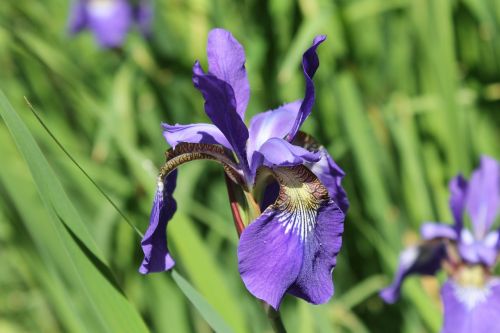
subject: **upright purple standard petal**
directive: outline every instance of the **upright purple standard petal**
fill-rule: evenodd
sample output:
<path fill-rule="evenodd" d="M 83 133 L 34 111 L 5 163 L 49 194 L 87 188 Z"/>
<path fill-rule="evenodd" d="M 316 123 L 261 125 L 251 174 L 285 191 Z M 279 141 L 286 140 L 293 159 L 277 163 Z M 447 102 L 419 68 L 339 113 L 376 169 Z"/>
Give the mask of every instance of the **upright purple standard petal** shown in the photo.
<path fill-rule="evenodd" d="M 233 90 L 236 103 L 236 111 L 243 120 L 245 113 L 247 107 L 250 95 L 250 90 L 245 67 L 245 54 L 243 46 L 236 40 L 230 32 L 222 29 L 212 29 L 209 34 L 207 47 L 208 67 L 208 72 L 223 81 L 229 84 Z"/>
<path fill-rule="evenodd" d="M 175 148 L 176 145 L 183 142 L 188 143 L 220 144 L 229 149 L 233 149 L 223 134 L 215 125 L 207 124 L 171 125 L 164 123 L 162 125 L 163 130 L 163 134 L 166 140 L 171 147 Z"/>
<path fill-rule="evenodd" d="M 277 310 L 284 295 L 288 292 L 315 304 L 324 303 L 334 294 L 331 273 L 336 263 L 336 256 L 340 250 L 343 228 L 344 214 L 328 196 L 328 191 L 310 171 L 303 166 L 286 168 L 276 168 L 271 171 L 280 184 L 280 192 L 275 203 L 267 208 L 260 217 L 253 222 L 243 231 L 238 249 L 239 270 L 246 287 L 254 296 L 267 302 Z"/>
<path fill-rule="evenodd" d="M 287 137 L 288 137 L 288 141 L 292 141 L 299 130 L 300 127 L 312 111 L 315 99 L 315 95 L 314 84 L 312 79 L 319 65 L 319 59 L 316 52 L 317 47 L 326 39 L 326 35 L 316 36 L 311 47 L 303 54 L 302 64 L 306 87 L 305 91 L 305 95 L 297 117 L 291 130 Z"/>
<path fill-rule="evenodd" d="M 443 285 L 441 293 L 444 306 L 444 325 L 442 333 L 496 333 L 500 332 L 500 320 L 498 320 L 500 312 L 500 281 L 497 279 L 492 279 L 482 286 L 478 285 L 474 285 L 464 286 L 450 279 Z"/>
<path fill-rule="evenodd" d="M 246 157 L 246 143 L 249 136 L 248 129 L 241 118 L 236 111 L 236 103 L 233 90 L 229 84 L 219 79 L 215 76 L 210 74 L 204 74 L 198 62 L 196 62 L 193 68 L 193 82 L 196 88 L 200 90 L 205 100 L 205 112 L 212 121 L 214 125 L 218 127 L 231 145 L 239 160 L 240 165 L 245 168 L 249 168 Z"/>
<path fill-rule="evenodd" d="M 117 47 L 121 46 L 132 23 L 133 18 L 131 5 L 125 0 L 89 0 L 86 5 L 88 18 L 88 27 L 92 30 L 99 45 L 106 48 Z"/>
<path fill-rule="evenodd" d="M 144 259 L 138 272 L 145 274 L 155 272 L 159 272 L 171 269 L 175 263 L 168 252 L 166 233 L 166 227 L 168 222 L 174 214 L 177 208 L 176 203 L 172 195 L 176 185 L 177 171 L 173 170 L 163 181 L 158 183 L 158 188 L 156 192 L 150 217 L 150 224 L 142 240 L 141 244 L 144 255 Z"/>
<path fill-rule="evenodd" d="M 467 188 L 468 186 L 467 181 L 462 175 L 458 175 L 451 180 L 449 184 L 450 196 L 449 204 L 455 221 L 455 228 L 459 233 L 463 226 L 463 214 L 465 207 L 465 203 L 467 192 Z"/>
<path fill-rule="evenodd" d="M 491 227 L 497 216 L 500 204 L 500 166 L 497 161 L 487 156 L 482 156 L 479 169 L 473 172 L 472 176 L 469 183 L 466 201 L 466 207 L 471 217 L 476 240 L 484 237 Z"/>
<path fill-rule="evenodd" d="M 408 248 L 400 254 L 399 265 L 396 275 L 392 284 L 380 292 L 380 296 L 386 303 L 394 303 L 399 297 L 402 284 L 405 278 L 411 274 L 430 275 L 434 275 L 439 269 L 442 261 L 446 255 L 445 247 L 443 243 L 435 241 L 433 242 L 427 242 L 419 246 L 415 246 Z"/>
<path fill-rule="evenodd" d="M 70 14 L 68 24 L 68 29 L 71 34 L 75 34 L 81 31 L 87 26 L 88 22 L 87 14 L 86 9 L 86 5 L 84 0 L 76 0 L 71 6 Z"/>
<path fill-rule="evenodd" d="M 276 109 L 269 111 L 260 113 L 256 115 L 251 119 L 249 129 L 249 137 L 247 145 L 247 156 L 249 161 L 252 161 L 252 156 L 265 142 L 271 138 L 279 138 L 284 139 L 286 135 L 290 132 L 300 109 L 301 100 L 286 104 L 285 104 Z"/>

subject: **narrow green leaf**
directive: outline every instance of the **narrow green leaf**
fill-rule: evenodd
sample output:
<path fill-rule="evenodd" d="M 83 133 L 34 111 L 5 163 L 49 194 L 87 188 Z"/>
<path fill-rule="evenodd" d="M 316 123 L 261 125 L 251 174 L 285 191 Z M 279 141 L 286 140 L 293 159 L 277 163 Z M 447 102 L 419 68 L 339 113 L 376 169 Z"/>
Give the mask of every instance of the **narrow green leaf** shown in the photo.
<path fill-rule="evenodd" d="M 85 297 L 86 309 L 91 312 L 98 321 L 103 332 L 144 332 L 148 331 L 140 316 L 121 291 L 89 232 L 76 211 L 60 183 L 25 124 L 13 109 L 4 94 L 0 90 L 0 115 L 4 120 L 19 150 L 26 160 L 41 198 L 48 213 L 49 219 L 43 219 L 32 222 L 41 223 L 38 227 L 52 230 L 54 242 L 60 242 L 58 249 L 57 265 L 60 273 L 72 277 L 72 282 L 82 290 Z M 43 242 L 38 244 L 43 247 Z"/>
<path fill-rule="evenodd" d="M 178 286 L 186 296 L 197 309 L 203 317 L 209 324 L 217 333 L 230 333 L 234 332 L 230 328 L 219 315 L 201 295 L 179 274 L 174 270 L 171 275 Z"/>

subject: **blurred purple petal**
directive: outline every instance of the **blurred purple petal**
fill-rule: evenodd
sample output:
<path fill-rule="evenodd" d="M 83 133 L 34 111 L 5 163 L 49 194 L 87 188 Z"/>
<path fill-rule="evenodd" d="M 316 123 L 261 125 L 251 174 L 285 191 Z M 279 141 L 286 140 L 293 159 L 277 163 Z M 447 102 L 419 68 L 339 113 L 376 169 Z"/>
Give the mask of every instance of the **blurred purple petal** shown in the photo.
<path fill-rule="evenodd" d="M 421 233 L 422 239 L 427 240 L 431 240 L 437 238 L 444 238 L 452 240 L 457 240 L 457 233 L 456 229 L 452 226 L 438 223 L 424 223 L 421 227 Z"/>
<path fill-rule="evenodd" d="M 500 280 L 496 279 L 491 279 L 483 286 L 463 286 L 452 280 L 448 280 L 443 286 L 441 292 L 442 298 L 444 305 L 444 325 L 442 333 L 496 333 L 500 332 L 500 321 L 498 320 L 500 312 Z"/>
<path fill-rule="evenodd" d="M 171 269 L 175 263 L 169 253 L 167 245 L 166 230 L 167 224 L 174 214 L 177 207 L 176 202 L 172 195 L 176 185 L 177 171 L 173 170 L 163 181 L 158 183 L 158 187 L 156 192 L 150 217 L 150 223 L 146 232 L 141 242 L 142 249 L 144 253 L 144 259 L 138 272 L 145 274 L 155 272 L 159 272 Z"/>
<path fill-rule="evenodd" d="M 249 129 L 249 137 L 247 147 L 247 157 L 250 162 L 255 151 L 257 151 L 269 138 L 279 138 L 283 139 L 290 132 L 301 105 L 301 100 L 283 105 L 276 109 L 258 114 L 251 119 Z"/>
<path fill-rule="evenodd" d="M 288 292 L 315 304 L 324 303 L 334 294 L 331 273 L 336 263 L 336 256 L 341 248 L 344 214 L 328 196 L 327 190 L 313 174 L 303 166 L 295 168 L 278 168 L 273 171 L 281 183 L 280 193 L 276 202 L 267 208 L 259 218 L 253 222 L 243 231 L 238 249 L 239 269 L 243 280 L 247 288 L 254 296 L 267 302 L 276 309 L 279 307 L 284 294 Z"/>
<path fill-rule="evenodd" d="M 68 26 L 69 31 L 71 34 L 75 34 L 87 27 L 88 21 L 85 1 L 81 0 L 76 0 L 71 6 L 69 17 Z"/>
<path fill-rule="evenodd" d="M 198 124 L 178 125 L 180 124 L 172 125 L 162 123 L 163 133 L 164 136 L 169 145 L 173 148 L 178 144 L 183 142 L 188 143 L 196 143 L 219 144 L 229 149 L 233 149 L 222 133 L 215 125 L 209 124 Z"/>
<path fill-rule="evenodd" d="M 315 91 L 312 79 L 319 65 L 319 59 L 316 52 L 317 47 L 326 39 L 327 36 L 321 35 L 314 38 L 312 46 L 304 53 L 302 60 L 302 65 L 305 82 L 305 95 L 300 108 L 299 112 L 292 128 L 288 135 L 288 141 L 292 141 L 299 130 L 300 127 L 312 111 L 315 99 Z"/>
<path fill-rule="evenodd" d="M 467 210 L 470 214 L 476 239 L 480 239 L 484 237 L 491 227 L 497 216 L 500 203 L 500 166 L 497 161 L 487 156 L 482 156 L 480 163 L 480 167 L 474 171 L 469 182 L 466 203 Z"/>
<path fill-rule="evenodd" d="M 468 185 L 466 180 L 462 175 L 458 175 L 451 180 L 449 184 L 450 196 L 449 204 L 455 221 L 455 228 L 459 233 L 463 225 L 463 214 L 465 207 L 465 203 L 467 192 Z"/>
<path fill-rule="evenodd" d="M 245 67 L 245 54 L 243 46 L 236 40 L 230 32 L 222 29 L 214 29 L 209 32 L 207 47 L 208 67 L 208 72 L 223 81 L 229 84 L 233 91 L 236 104 L 236 111 L 243 120 L 250 96 L 250 90 Z"/>
<path fill-rule="evenodd" d="M 444 243 L 439 242 L 427 242 L 421 245 L 408 248 L 401 253 L 399 260 L 399 266 L 394 280 L 391 285 L 380 292 L 380 296 L 386 303 L 394 303 L 399 297 L 402 284 L 405 278 L 412 274 L 429 275 L 434 275 L 439 269 L 441 264 L 441 260 L 445 258 L 446 254 Z"/>
<path fill-rule="evenodd" d="M 236 111 L 236 103 L 233 90 L 229 84 L 210 74 L 204 74 L 198 62 L 196 62 L 193 68 L 193 82 L 196 88 L 200 90 L 205 100 L 205 111 L 208 116 L 224 135 L 236 154 L 242 167 L 248 168 L 248 163 L 246 157 L 246 143 L 249 136 L 248 129 L 241 118 Z"/>
<path fill-rule="evenodd" d="M 475 239 L 473 234 L 468 229 L 463 229 L 460 235 L 460 239 L 458 243 L 458 247 L 459 253 L 463 260 L 470 264 L 483 264 L 491 268 L 496 262 L 498 251 L 499 234 L 497 230 L 489 233 L 482 239 Z"/>
<path fill-rule="evenodd" d="M 100 46 L 107 48 L 121 46 L 132 23 L 132 9 L 130 4 L 125 0 L 91 0 L 86 3 L 88 23 L 89 29 L 93 31 L 95 37 Z"/>

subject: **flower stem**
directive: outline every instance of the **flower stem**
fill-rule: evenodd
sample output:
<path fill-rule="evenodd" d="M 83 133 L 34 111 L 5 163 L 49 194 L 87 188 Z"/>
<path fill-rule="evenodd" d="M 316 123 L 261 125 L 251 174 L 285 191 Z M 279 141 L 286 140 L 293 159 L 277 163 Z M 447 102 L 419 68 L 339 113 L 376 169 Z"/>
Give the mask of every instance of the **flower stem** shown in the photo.
<path fill-rule="evenodd" d="M 235 226 L 238 236 L 239 238 L 245 227 L 240 213 L 239 206 L 233 187 L 233 183 L 231 179 L 225 174 L 225 179 L 229 198 L 231 211 L 232 213 Z"/>
<path fill-rule="evenodd" d="M 268 304 L 267 303 L 263 303 L 265 311 L 272 327 L 275 333 L 286 333 L 286 329 L 281 318 L 280 312 L 276 310 L 275 310 Z"/>

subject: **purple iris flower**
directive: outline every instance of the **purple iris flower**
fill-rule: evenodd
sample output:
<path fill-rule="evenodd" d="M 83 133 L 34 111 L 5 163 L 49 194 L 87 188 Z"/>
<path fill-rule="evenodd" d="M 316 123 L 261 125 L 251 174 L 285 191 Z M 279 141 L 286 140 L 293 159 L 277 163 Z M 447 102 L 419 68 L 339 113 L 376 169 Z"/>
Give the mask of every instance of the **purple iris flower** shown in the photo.
<path fill-rule="evenodd" d="M 483 156 L 480 162 L 480 167 L 473 172 L 469 182 L 460 175 L 450 181 L 450 207 L 455 221 L 454 225 L 427 223 L 422 226 L 421 235 L 425 241 L 420 245 L 405 250 L 400 257 L 399 269 L 392 285 L 381 291 L 380 295 L 386 302 L 393 303 L 399 296 L 401 285 L 404 279 L 411 274 L 433 275 L 441 268 L 445 269 L 449 276 L 442 288 L 441 294 L 444 305 L 444 325 L 442 333 L 461 333 L 470 332 L 493 333 L 500 332 L 500 321 L 496 320 L 500 312 L 500 279 L 491 274 L 496 263 L 500 249 L 500 230 L 492 228 L 498 216 L 500 204 L 500 164 L 492 158 Z"/>
<path fill-rule="evenodd" d="M 166 163 L 161 169 L 149 227 L 142 241 L 144 259 L 139 271 L 144 274 L 172 269 L 174 262 L 168 253 L 165 231 L 167 223 L 175 211 L 175 202 L 172 196 L 175 185 L 175 169 L 182 163 L 197 159 L 210 159 L 222 164 L 229 179 L 252 197 L 260 196 L 262 214 L 250 223 L 242 232 L 238 248 L 239 271 L 246 287 L 255 296 L 278 308 L 286 292 L 316 304 L 326 302 L 333 294 L 332 273 L 341 244 L 344 216 L 349 204 L 341 183 L 344 174 L 325 149 L 310 136 L 298 130 L 310 113 L 314 103 L 315 93 L 312 79 L 319 65 L 316 48 L 325 40 L 325 36 L 317 36 L 303 55 L 302 66 L 305 82 L 305 95 L 303 99 L 257 115 L 251 119 L 247 128 L 244 120 L 250 92 L 245 66 L 245 54 L 243 48 L 229 31 L 214 29 L 209 33 L 207 50 L 208 58 L 208 72 L 203 71 L 198 61 L 193 66 L 193 83 L 205 99 L 205 111 L 213 124 L 163 125 L 163 135 L 172 148 L 167 153 Z"/>
<path fill-rule="evenodd" d="M 77 0 L 73 4 L 70 12 L 69 27 L 70 33 L 75 34 L 86 28 L 92 31 L 98 44 L 104 48 L 111 48 L 121 46 L 130 28 L 134 22 L 138 25 L 140 31 L 145 35 L 149 34 L 153 11 L 150 0 L 140 0 L 137 4 L 133 5 L 129 0 Z"/>

